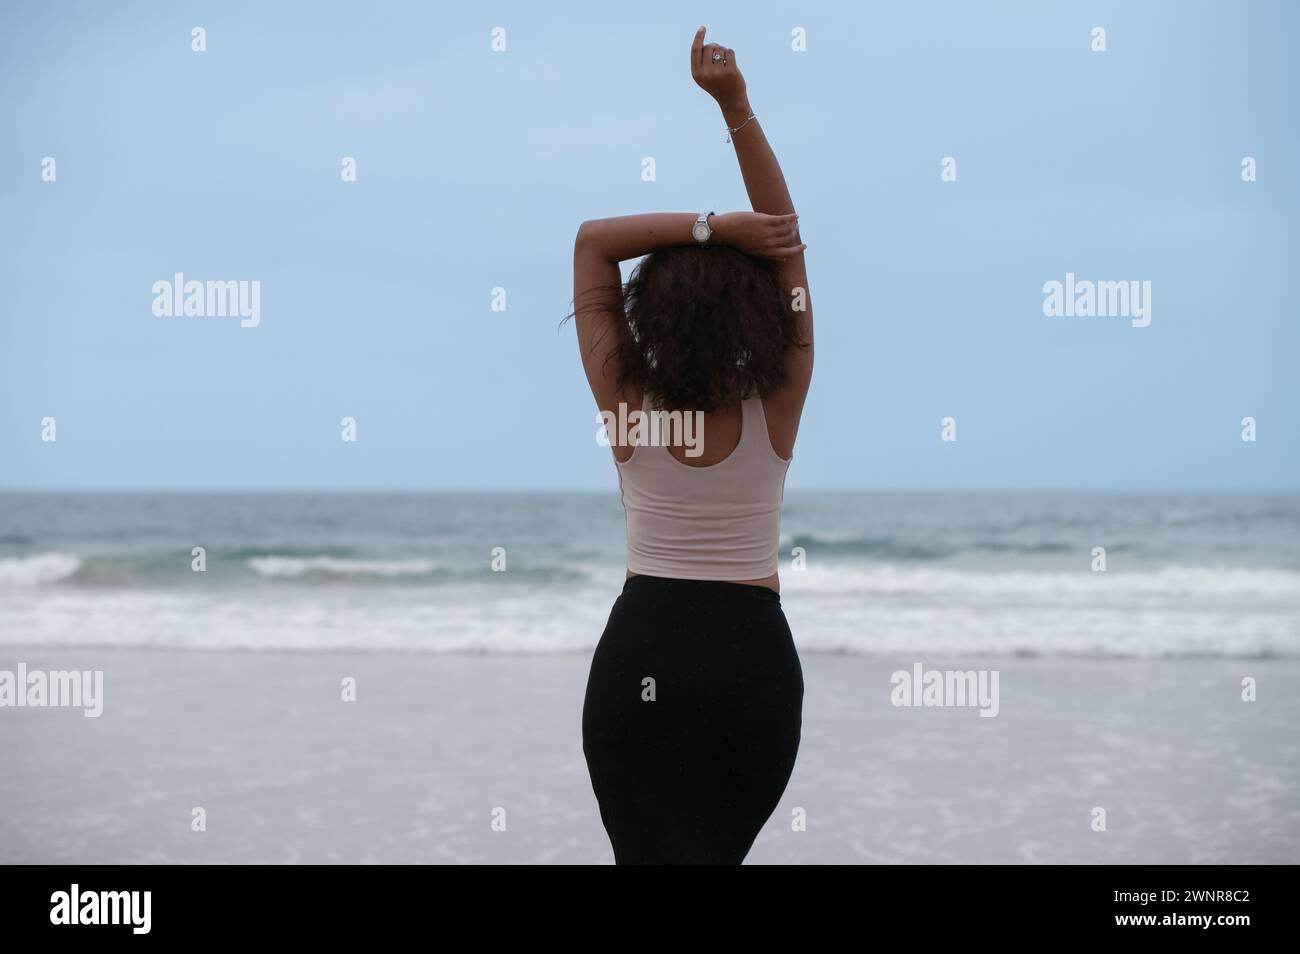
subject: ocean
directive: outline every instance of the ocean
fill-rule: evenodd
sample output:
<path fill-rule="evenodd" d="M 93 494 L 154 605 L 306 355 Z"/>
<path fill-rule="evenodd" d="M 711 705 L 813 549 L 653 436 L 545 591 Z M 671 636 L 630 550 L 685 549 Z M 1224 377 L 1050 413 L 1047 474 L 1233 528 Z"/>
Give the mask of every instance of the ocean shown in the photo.
<path fill-rule="evenodd" d="M 0 494 L 0 645 L 12 647 L 123 647 L 165 650 L 383 651 L 501 655 L 583 653 L 594 648 L 624 575 L 624 524 L 617 494 L 13 494 Z M 924 495 L 791 493 L 783 511 L 781 554 L 782 598 L 801 653 L 843 653 L 895 657 L 1071 656 L 1113 658 L 1300 657 L 1300 495 Z M 194 570 L 196 547 L 203 547 L 206 569 Z"/>

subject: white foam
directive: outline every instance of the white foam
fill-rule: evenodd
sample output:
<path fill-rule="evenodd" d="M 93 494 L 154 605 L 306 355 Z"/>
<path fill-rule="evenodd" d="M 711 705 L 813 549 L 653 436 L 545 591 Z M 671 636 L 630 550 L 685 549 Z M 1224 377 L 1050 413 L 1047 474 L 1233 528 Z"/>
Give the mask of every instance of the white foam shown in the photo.
<path fill-rule="evenodd" d="M 80 569 L 82 562 L 80 557 L 70 554 L 52 552 L 34 555 L 29 557 L 0 559 L 0 586 L 37 586 L 61 581 L 72 577 Z"/>
<path fill-rule="evenodd" d="M 831 564 L 782 574 L 783 602 L 799 650 L 918 658 L 1027 655 L 1140 658 L 1300 656 L 1300 573 L 1277 569 L 1171 567 L 1143 573 L 975 573 L 945 569 Z M 363 585 L 316 586 L 296 577 L 323 566 L 334 572 L 376 572 L 381 577 L 428 571 L 430 561 L 269 558 L 289 561 L 279 571 L 292 577 L 279 586 L 233 586 L 196 577 L 190 586 L 163 589 L 75 586 L 9 586 L 0 597 L 0 645 L 98 645 L 261 650 L 367 650 L 512 654 L 590 652 L 599 638 L 623 579 L 617 564 L 603 564 L 590 581 L 535 584 L 504 574 L 489 574 L 432 590 L 386 577 Z M 54 562 L 40 575 L 29 566 L 19 574 L 25 579 L 52 579 Z"/>
<path fill-rule="evenodd" d="M 1269 599 L 1300 606 L 1300 573 L 1285 569 L 1208 566 L 1167 566 L 1156 569 L 1127 570 L 1116 566 L 1105 572 L 1092 572 L 1085 563 L 1077 572 L 979 571 L 877 564 L 812 563 L 802 572 L 783 571 L 782 587 L 792 593 L 806 591 L 822 594 L 856 594 L 886 597 L 929 597 L 946 603 L 957 597 L 1021 602 L 1134 598 L 1180 600 Z"/>
<path fill-rule="evenodd" d="M 431 573 L 438 567 L 433 561 L 420 559 L 390 560 L 347 559 L 328 556 L 294 557 L 272 555 L 247 559 L 246 565 L 260 576 L 271 578 L 299 578 L 311 575 L 336 576 L 373 576 L 385 578 L 426 575 Z"/>

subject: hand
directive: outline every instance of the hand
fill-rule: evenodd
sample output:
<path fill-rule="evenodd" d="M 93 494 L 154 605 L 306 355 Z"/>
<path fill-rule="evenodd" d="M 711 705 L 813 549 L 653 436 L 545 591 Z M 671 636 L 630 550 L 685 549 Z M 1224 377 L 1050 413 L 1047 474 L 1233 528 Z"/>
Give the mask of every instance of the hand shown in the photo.
<path fill-rule="evenodd" d="M 735 248 L 750 256 L 775 261 L 784 261 L 804 251 L 808 246 L 801 243 L 798 231 L 797 214 L 774 215 L 752 212 L 733 212 L 714 216 L 709 220 L 715 239 L 721 243 Z"/>
<path fill-rule="evenodd" d="M 715 99 L 725 112 L 729 109 L 735 111 L 748 110 L 747 93 L 744 79 L 738 68 L 734 51 L 721 45 L 704 43 L 706 28 L 701 26 L 695 35 L 691 50 L 691 74 L 695 82 Z"/>

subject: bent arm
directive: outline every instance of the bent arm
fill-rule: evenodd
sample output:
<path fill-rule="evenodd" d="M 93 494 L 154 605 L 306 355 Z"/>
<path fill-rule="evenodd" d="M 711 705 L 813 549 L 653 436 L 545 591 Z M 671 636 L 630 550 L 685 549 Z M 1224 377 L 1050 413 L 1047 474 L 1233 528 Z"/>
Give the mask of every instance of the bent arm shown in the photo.
<path fill-rule="evenodd" d="M 643 256 L 659 249 L 693 243 L 691 229 L 697 217 L 695 213 L 652 213 L 585 221 L 579 228 L 574 247 L 574 318 L 584 371 L 598 406 L 603 411 L 616 411 L 617 404 L 633 396 L 623 395 L 619 388 L 620 369 L 616 355 L 611 356 L 619 341 L 619 323 L 623 318 L 619 262 Z"/>
<path fill-rule="evenodd" d="M 624 320 L 619 263 L 669 247 L 695 244 L 692 228 L 697 218 L 697 213 L 653 213 L 586 221 L 579 228 L 574 248 L 574 315 L 585 372 L 600 410 L 614 410 L 621 400 L 639 401 L 639 395 L 622 395 L 619 389 L 620 367 L 611 354 L 618 342 L 619 322 Z M 749 212 L 710 215 L 708 221 L 713 231 L 708 244 L 729 245 L 755 257 L 781 262 L 802 251 L 794 239 L 794 216 L 772 216 Z"/>
<path fill-rule="evenodd" d="M 693 244 L 692 229 L 698 213 L 649 213 L 585 221 L 580 226 L 575 244 L 575 257 L 581 254 L 615 263 L 640 257 L 663 248 Z"/>

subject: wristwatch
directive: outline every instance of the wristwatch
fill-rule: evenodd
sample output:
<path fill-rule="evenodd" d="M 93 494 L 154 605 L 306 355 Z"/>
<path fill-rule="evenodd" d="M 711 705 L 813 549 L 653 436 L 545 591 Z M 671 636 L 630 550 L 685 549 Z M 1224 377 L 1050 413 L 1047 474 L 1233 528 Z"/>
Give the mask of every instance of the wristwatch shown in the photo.
<path fill-rule="evenodd" d="M 714 214 L 714 211 L 706 214 L 700 214 L 697 218 L 692 228 L 692 235 L 696 242 L 701 245 L 707 244 L 712 234 L 712 230 L 707 219 Z"/>

